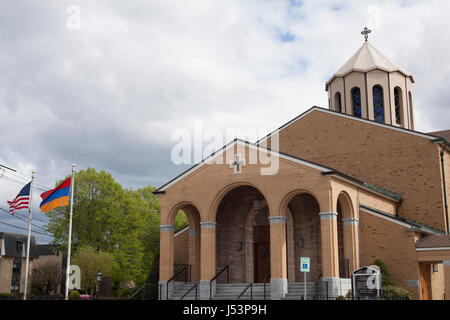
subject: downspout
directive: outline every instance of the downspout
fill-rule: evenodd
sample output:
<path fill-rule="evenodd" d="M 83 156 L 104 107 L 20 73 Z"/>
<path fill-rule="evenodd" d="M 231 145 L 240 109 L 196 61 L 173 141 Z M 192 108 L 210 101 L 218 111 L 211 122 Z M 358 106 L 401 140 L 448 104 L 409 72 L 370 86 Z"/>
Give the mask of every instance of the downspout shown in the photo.
<path fill-rule="evenodd" d="M 445 207 L 445 211 L 447 227 L 447 235 L 449 235 L 449 231 L 450 227 L 449 225 L 448 208 L 447 192 L 445 176 L 444 156 L 444 150 L 446 149 L 442 149 L 440 153 L 441 159 L 442 175 L 443 183 L 444 203 Z"/>

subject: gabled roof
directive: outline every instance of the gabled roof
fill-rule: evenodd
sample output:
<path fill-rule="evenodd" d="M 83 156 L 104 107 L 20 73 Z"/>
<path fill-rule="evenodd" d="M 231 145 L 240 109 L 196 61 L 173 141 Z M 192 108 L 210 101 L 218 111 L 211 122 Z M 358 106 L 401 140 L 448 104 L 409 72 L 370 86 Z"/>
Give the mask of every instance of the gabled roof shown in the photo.
<path fill-rule="evenodd" d="M 450 235 L 430 235 L 418 240 L 416 243 L 416 248 L 435 248 L 450 247 Z"/>
<path fill-rule="evenodd" d="M 439 137 L 441 137 L 447 140 L 448 141 L 450 141 L 450 130 L 446 130 L 442 131 L 432 132 L 428 133 L 428 134 Z"/>
<path fill-rule="evenodd" d="M 388 72 L 399 72 L 410 78 L 414 82 L 412 74 L 400 67 L 379 51 L 367 41 L 360 48 L 336 73 L 326 84 L 328 85 L 334 78 L 339 77 L 343 77 L 352 72 L 368 72 L 377 69 L 382 70 Z"/>
<path fill-rule="evenodd" d="M 163 194 L 168 188 L 199 169 L 211 161 L 236 145 L 241 145 L 255 150 L 264 152 L 271 156 L 277 156 L 282 159 L 306 166 L 319 171 L 322 175 L 331 175 L 337 178 L 359 187 L 375 193 L 391 200 L 398 202 L 402 201 L 401 195 L 369 184 L 342 173 L 336 170 L 316 163 L 279 152 L 268 149 L 240 139 L 236 139 L 226 145 L 219 151 L 212 154 L 208 157 L 195 165 L 170 181 L 153 192 L 153 194 Z"/>
<path fill-rule="evenodd" d="M 279 132 L 300 120 L 311 113 L 315 111 L 323 112 L 329 114 L 361 122 L 377 126 L 383 127 L 388 129 L 418 136 L 427 139 L 438 142 L 442 141 L 448 144 L 448 142 L 442 137 L 403 128 L 383 123 L 377 122 L 372 120 L 361 118 L 351 115 L 346 114 L 331 110 L 316 106 L 314 106 L 309 109 L 303 113 L 291 120 L 269 134 L 265 137 L 257 141 L 256 144 L 258 145 L 266 140 L 275 133 Z"/>

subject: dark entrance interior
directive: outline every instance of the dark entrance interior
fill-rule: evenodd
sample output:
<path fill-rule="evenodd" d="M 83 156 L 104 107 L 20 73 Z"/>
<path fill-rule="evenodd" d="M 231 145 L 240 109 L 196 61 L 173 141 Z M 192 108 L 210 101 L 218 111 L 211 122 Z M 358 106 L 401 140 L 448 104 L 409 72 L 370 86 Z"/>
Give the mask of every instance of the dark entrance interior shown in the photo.
<path fill-rule="evenodd" d="M 253 227 L 254 253 L 254 283 L 262 283 L 267 275 L 270 271 L 270 225 L 257 225 Z"/>

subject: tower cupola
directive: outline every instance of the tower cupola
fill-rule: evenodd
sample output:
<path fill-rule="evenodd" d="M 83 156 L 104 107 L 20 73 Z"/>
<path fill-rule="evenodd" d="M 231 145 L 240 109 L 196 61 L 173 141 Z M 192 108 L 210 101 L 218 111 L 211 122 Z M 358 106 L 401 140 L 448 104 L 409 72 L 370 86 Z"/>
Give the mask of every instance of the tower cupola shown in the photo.
<path fill-rule="evenodd" d="M 366 29 L 362 32 L 367 40 L 359 49 L 326 83 L 326 89 L 329 99 L 329 109 L 339 112 L 407 129 L 414 130 L 412 90 L 414 79 L 411 73 L 407 72 L 377 50 L 367 39 L 368 34 L 370 30 Z"/>

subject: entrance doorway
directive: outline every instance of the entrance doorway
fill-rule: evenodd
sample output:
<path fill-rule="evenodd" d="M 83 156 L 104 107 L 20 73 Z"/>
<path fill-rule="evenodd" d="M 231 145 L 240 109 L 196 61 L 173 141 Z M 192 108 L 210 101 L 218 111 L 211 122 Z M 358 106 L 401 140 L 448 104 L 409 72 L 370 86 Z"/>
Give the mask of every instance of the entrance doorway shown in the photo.
<path fill-rule="evenodd" d="M 254 251 L 254 283 L 263 283 L 265 278 L 270 272 L 270 225 L 257 225 L 253 227 Z"/>
<path fill-rule="evenodd" d="M 431 294 L 431 271 L 430 273 L 431 265 L 429 264 L 421 263 L 419 264 L 420 268 L 420 280 L 422 296 L 422 300 L 430 300 L 432 299 Z"/>

